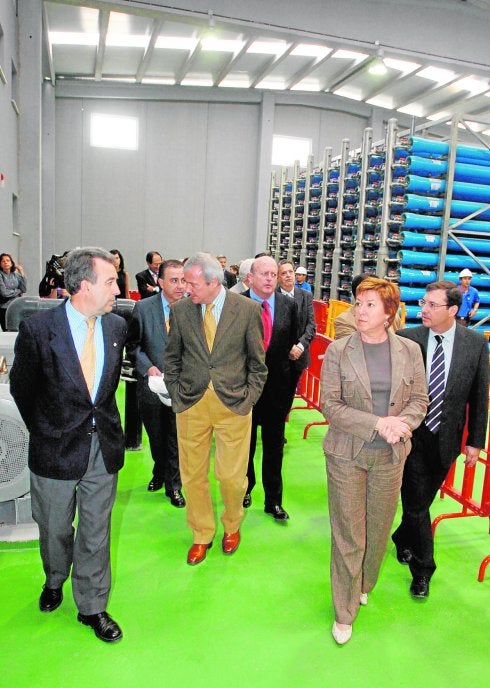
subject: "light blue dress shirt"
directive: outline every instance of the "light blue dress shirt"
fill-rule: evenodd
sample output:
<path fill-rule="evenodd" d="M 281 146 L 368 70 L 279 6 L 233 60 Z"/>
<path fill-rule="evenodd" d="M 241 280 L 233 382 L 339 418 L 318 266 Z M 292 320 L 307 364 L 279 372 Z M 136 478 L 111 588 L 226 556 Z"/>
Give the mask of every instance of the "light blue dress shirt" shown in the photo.
<path fill-rule="evenodd" d="M 88 328 L 86 321 L 86 317 L 75 308 L 73 306 L 70 300 L 68 300 L 65 307 L 69 325 L 73 340 L 79 359 L 82 353 Z M 95 401 L 103 371 L 105 356 L 101 316 L 97 316 L 94 331 L 94 342 L 96 354 L 96 360 L 94 382 L 91 398 L 93 403 Z"/>

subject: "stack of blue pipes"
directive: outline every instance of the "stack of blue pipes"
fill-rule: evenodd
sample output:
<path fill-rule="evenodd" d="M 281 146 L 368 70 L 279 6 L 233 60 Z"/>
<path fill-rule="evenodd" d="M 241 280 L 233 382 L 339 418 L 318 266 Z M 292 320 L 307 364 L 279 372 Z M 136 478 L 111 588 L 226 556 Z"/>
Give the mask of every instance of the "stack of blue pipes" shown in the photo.
<path fill-rule="evenodd" d="M 408 156 L 402 162 L 405 169 L 405 177 L 400 184 L 393 182 L 388 241 L 390 259 L 387 275 L 399 282 L 402 300 L 406 303 L 407 326 L 420 324 L 420 308 L 417 302 L 425 293 L 424 285 L 437 280 L 437 275 L 445 199 L 449 143 L 408 136 L 406 143 Z M 490 203 L 490 150 L 458 144 L 456 151 L 456 161 L 451 206 L 451 226 Z M 490 314 L 490 277 L 472 257 L 453 239 L 448 239 L 444 278 L 459 284 L 458 273 L 464 268 L 469 268 L 473 274 L 472 284 L 479 292 L 481 305 L 477 315 L 480 319 Z M 486 210 L 457 226 L 454 230 L 468 233 L 457 237 L 486 267 L 490 268 L 490 210 Z M 479 329 L 483 331 L 490 329 L 490 321 Z"/>

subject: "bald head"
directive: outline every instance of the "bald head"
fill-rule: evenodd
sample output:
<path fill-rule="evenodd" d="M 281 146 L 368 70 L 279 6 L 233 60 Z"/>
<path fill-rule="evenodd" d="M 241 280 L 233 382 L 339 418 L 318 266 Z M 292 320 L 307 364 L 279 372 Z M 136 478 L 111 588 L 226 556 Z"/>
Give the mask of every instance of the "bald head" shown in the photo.
<path fill-rule="evenodd" d="M 254 260 L 251 270 L 251 287 L 258 296 L 263 299 L 269 298 L 276 288 L 277 284 L 277 275 L 278 269 L 276 261 L 272 258 L 268 256 L 262 256 Z"/>

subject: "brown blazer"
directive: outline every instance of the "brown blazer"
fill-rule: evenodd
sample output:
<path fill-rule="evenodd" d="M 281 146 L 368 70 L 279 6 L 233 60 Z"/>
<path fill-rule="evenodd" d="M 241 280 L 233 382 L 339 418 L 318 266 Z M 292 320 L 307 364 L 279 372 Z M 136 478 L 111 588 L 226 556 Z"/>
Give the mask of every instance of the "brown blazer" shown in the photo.
<path fill-rule="evenodd" d="M 330 425 L 323 444 L 325 452 L 348 460 L 354 460 L 365 443 L 373 441 L 378 431 L 374 430 L 379 417 L 372 413 L 372 403 L 371 388 L 364 356 L 360 334 L 356 332 L 350 336 L 333 342 L 327 349 L 321 371 L 321 405 L 323 414 Z M 428 401 L 425 370 L 420 348 L 409 340 L 403 339 L 389 332 L 392 378 L 389 415 L 403 415 L 412 431 L 417 428 L 425 417 Z M 404 461 L 411 449 L 411 441 L 407 440 L 393 445 L 393 463 Z"/>
<path fill-rule="evenodd" d="M 334 319 L 334 332 L 335 330 L 334 338 L 335 340 L 340 339 L 349 335 L 358 330 L 357 329 L 355 321 L 354 305 L 347 309 Z M 393 325 L 389 328 L 391 332 L 396 332 L 401 326 L 401 320 L 397 313 L 394 319 Z"/>
<path fill-rule="evenodd" d="M 198 402 L 211 382 L 217 395 L 226 407 L 240 415 L 246 415 L 261 395 L 267 376 L 263 343 L 263 334 L 260 305 L 228 290 L 216 333 L 213 349 L 209 352 L 205 338 L 201 305 L 195 304 L 188 297 L 172 305 L 170 312 L 170 326 L 164 358 L 165 381 L 172 400 L 172 409 L 178 414 Z"/>

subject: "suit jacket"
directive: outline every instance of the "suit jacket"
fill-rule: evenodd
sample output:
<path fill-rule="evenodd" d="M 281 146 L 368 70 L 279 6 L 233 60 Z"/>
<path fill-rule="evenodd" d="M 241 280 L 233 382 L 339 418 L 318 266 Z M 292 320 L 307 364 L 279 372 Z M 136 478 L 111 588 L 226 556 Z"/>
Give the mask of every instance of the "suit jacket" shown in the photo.
<path fill-rule="evenodd" d="M 292 400 L 291 393 L 293 366 L 289 358 L 289 352 L 291 348 L 297 341 L 297 335 L 298 331 L 296 306 L 292 299 L 276 291 L 275 296 L 275 310 L 271 340 L 265 356 L 265 361 L 267 368 L 267 380 L 260 398 L 261 412 L 269 411 L 286 416 L 290 409 Z M 246 290 L 242 296 L 250 298 L 250 290 Z"/>
<path fill-rule="evenodd" d="M 486 447 L 486 432 L 488 416 L 488 346 L 484 336 L 462 326 L 456 326 L 452 357 L 444 397 L 439 435 L 439 451 L 442 463 L 448 466 L 461 454 L 462 437 L 466 419 L 466 406 L 468 403 L 468 437 L 466 443 L 473 447 L 482 448 Z M 426 364 L 429 328 L 419 326 L 400 330 L 397 334 L 418 343 Z"/>
<path fill-rule="evenodd" d="M 334 339 L 339 339 L 347 336 L 358 330 L 356 329 L 355 316 L 354 305 L 347 309 L 334 319 L 334 330 L 335 332 Z M 389 329 L 393 332 L 397 331 L 401 325 L 400 317 L 396 314 L 392 325 Z"/>
<path fill-rule="evenodd" d="M 192 406 L 201 399 L 210 382 L 223 404 L 238 415 L 246 415 L 260 396 L 268 372 L 264 362 L 263 335 L 260 307 L 236 294 L 227 291 L 215 338 L 213 349 L 210 353 L 205 338 L 201 306 L 186 298 L 174 304 L 170 314 L 170 329 L 164 356 L 165 381 L 171 397 L 173 410 L 178 413 Z"/>
<path fill-rule="evenodd" d="M 316 333 L 316 326 L 313 309 L 313 298 L 311 292 L 295 287 L 294 290 L 294 300 L 296 305 L 297 315 L 297 336 L 295 344 L 301 343 L 304 348 L 303 353 L 298 360 L 291 363 L 299 374 L 310 364 L 310 354 L 309 350 L 310 344 Z M 282 293 L 278 287 L 277 292 Z"/>
<path fill-rule="evenodd" d="M 147 299 L 136 302 L 134 307 L 129 325 L 126 346 L 126 353 L 129 359 L 135 366 L 136 374 L 139 379 L 144 379 L 149 368 L 156 365 L 163 372 L 164 351 L 168 340 L 161 294 L 159 293 Z"/>
<path fill-rule="evenodd" d="M 40 312 L 21 322 L 15 346 L 15 357 L 10 376 L 11 392 L 30 434 L 29 449 L 29 467 L 36 475 L 58 479 L 80 479 L 86 471 L 90 454 L 92 425 L 95 418 L 101 450 L 108 473 L 115 473 L 122 467 L 124 460 L 124 437 L 114 394 L 118 386 L 126 329 L 124 318 L 111 313 L 102 316 L 102 325 L 105 355 L 104 366 L 96 398 L 93 404 L 88 392 L 69 326 L 65 305 L 59 307 Z"/>
<path fill-rule="evenodd" d="M 333 342 L 327 349 L 321 371 L 321 405 L 323 414 L 330 425 L 323 444 L 326 454 L 334 455 L 349 461 L 354 460 L 366 442 L 372 442 L 377 434 L 375 427 L 379 417 L 372 413 L 372 399 L 370 382 L 364 356 L 360 334 L 356 332 L 350 336 Z M 426 414 L 428 399 L 423 361 L 418 347 L 408 340 L 402 339 L 389 332 L 391 367 L 391 395 L 388 415 L 404 415 L 412 431 L 419 426 Z M 404 461 L 411 448 L 411 441 L 393 444 L 393 461 L 397 463 Z"/>
<path fill-rule="evenodd" d="M 157 286 L 153 278 L 153 274 L 148 268 L 136 274 L 135 277 L 137 282 L 138 290 L 140 294 L 142 299 L 144 299 L 155 295 L 155 291 L 148 291 L 147 286 L 150 285 L 154 287 Z M 159 291 L 161 289 L 158 287 Z"/>

